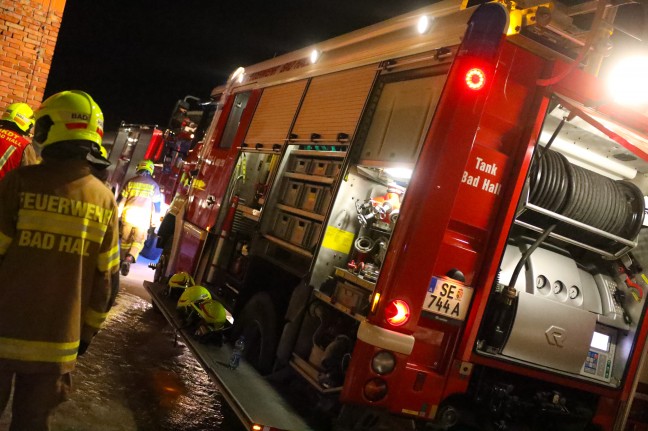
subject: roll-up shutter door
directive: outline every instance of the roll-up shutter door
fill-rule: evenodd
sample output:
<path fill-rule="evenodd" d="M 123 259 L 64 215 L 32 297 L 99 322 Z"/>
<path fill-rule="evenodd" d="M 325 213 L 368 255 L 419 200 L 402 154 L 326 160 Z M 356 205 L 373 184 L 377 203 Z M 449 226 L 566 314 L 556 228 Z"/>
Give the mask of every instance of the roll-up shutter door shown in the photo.
<path fill-rule="evenodd" d="M 309 87 L 293 131 L 300 139 L 308 139 L 314 133 L 319 134 L 323 141 L 335 141 L 339 133 L 345 133 L 351 138 L 356 128 L 359 118 L 368 96 L 377 71 L 377 66 L 373 65 L 314 78 Z"/>
<path fill-rule="evenodd" d="M 271 87 L 264 89 L 263 93 L 244 141 L 248 145 L 253 146 L 259 143 L 268 145 L 277 144 L 283 144 L 288 135 L 289 129 L 294 119 L 296 111 L 303 94 L 307 80 L 303 80 L 287 84 Z"/>

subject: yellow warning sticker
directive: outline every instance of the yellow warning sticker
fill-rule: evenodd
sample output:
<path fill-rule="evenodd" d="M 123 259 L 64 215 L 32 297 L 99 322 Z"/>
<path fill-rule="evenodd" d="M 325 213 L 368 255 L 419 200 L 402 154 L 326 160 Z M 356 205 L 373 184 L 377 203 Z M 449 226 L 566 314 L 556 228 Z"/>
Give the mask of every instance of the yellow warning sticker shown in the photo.
<path fill-rule="evenodd" d="M 328 226 L 323 240 L 322 246 L 341 253 L 348 254 L 350 253 L 354 238 L 354 234 L 351 232 L 339 229 L 332 226 Z"/>
<path fill-rule="evenodd" d="M 434 418 L 436 416 L 437 408 L 438 410 L 438 405 L 433 405 L 430 410 L 430 412 L 428 416 L 430 418 Z"/>

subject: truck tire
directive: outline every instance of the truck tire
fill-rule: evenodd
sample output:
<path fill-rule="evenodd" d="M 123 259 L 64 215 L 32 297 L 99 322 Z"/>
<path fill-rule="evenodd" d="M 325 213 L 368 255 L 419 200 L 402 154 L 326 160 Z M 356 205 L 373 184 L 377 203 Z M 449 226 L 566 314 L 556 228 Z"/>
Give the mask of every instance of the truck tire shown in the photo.
<path fill-rule="evenodd" d="M 405 430 L 413 430 L 417 429 L 413 420 L 408 418 L 398 417 L 382 410 L 364 406 L 344 404 L 341 409 L 339 416 L 333 422 L 333 426 L 332 431 L 382 431 Z"/>
<path fill-rule="evenodd" d="M 166 214 L 158 229 L 156 247 L 162 248 L 162 250 L 155 268 L 154 278 L 153 281 L 157 283 L 166 283 L 165 276 L 167 265 L 169 261 L 173 241 L 176 216 L 171 214 Z"/>
<path fill-rule="evenodd" d="M 263 374 L 267 374 L 271 372 L 273 368 L 275 357 L 278 337 L 277 332 L 277 314 L 273 301 L 269 294 L 265 292 L 261 292 L 254 295 L 245 305 L 239 316 L 235 319 L 234 326 L 234 341 L 241 336 L 245 337 L 245 349 L 243 355 L 244 359 Z"/>
<path fill-rule="evenodd" d="M 172 245 L 172 238 L 170 238 L 164 243 L 164 247 L 160 256 L 157 263 L 156 263 L 153 281 L 157 283 L 165 283 L 168 281 L 165 275 L 170 256 Z"/>

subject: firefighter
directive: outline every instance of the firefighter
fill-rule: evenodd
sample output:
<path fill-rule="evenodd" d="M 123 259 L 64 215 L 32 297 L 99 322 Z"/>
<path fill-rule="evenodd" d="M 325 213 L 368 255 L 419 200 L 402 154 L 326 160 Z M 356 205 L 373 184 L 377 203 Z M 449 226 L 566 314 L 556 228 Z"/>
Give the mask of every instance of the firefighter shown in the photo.
<path fill-rule="evenodd" d="M 100 155 L 95 155 L 88 160 L 90 168 L 91 174 L 101 181 L 112 194 L 113 192 L 111 185 L 107 180 L 109 175 L 107 169 L 111 164 L 108 160 L 108 153 L 104 146 L 100 143 L 99 147 Z M 114 302 L 119 289 L 119 272 L 118 272 L 112 276 L 112 293 L 110 302 L 111 306 Z"/>
<path fill-rule="evenodd" d="M 6 173 L 15 168 L 21 166 L 36 164 L 38 160 L 36 153 L 28 138 L 34 122 L 32 109 L 26 103 L 13 103 L 7 107 L 0 118 L 0 180 L 6 175 Z"/>
<path fill-rule="evenodd" d="M 136 261 L 143 247 L 150 228 L 158 226 L 162 196 L 158 185 L 152 177 L 154 166 L 152 160 L 143 160 L 136 166 L 136 175 L 127 181 L 121 194 L 119 202 L 120 226 L 120 242 L 121 274 L 125 276 L 129 273 L 130 265 Z"/>
<path fill-rule="evenodd" d="M 0 412 L 6 407 L 13 384 L 11 431 L 26 430 L 34 431 L 49 430 L 49 421 L 54 408 L 64 400 L 71 387 L 70 374 L 75 366 L 77 356 L 83 354 L 102 325 L 117 293 L 114 281 L 118 276 L 119 262 L 117 205 L 111 191 L 91 173 L 89 162 L 96 162 L 100 156 L 103 122 L 103 112 L 90 96 L 81 90 L 59 92 L 45 100 L 35 114 L 34 141 L 41 151 L 42 163 L 11 170 L 0 183 L 0 277 L 3 281 L 0 291 Z"/>
<path fill-rule="evenodd" d="M 108 160 L 108 155 L 107 151 L 103 145 L 100 145 L 100 157 L 98 157 L 93 161 L 89 161 L 91 169 L 91 173 L 97 178 L 103 182 L 108 188 L 112 190 L 111 185 L 108 181 L 109 173 L 107 168 L 110 166 L 110 162 Z"/>

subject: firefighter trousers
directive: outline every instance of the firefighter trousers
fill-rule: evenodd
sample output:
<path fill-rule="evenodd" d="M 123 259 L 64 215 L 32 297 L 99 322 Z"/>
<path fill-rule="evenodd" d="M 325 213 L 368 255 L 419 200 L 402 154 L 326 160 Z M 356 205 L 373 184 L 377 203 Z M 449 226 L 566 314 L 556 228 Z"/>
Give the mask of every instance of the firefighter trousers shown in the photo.
<path fill-rule="evenodd" d="M 0 370 L 0 413 L 4 410 L 10 399 L 12 387 L 14 388 L 11 412 L 11 425 L 8 431 L 49 431 L 52 414 L 57 406 L 66 400 L 71 389 L 71 373 L 61 374 L 33 373 L 34 374 L 15 373 L 11 371 Z"/>
<path fill-rule="evenodd" d="M 120 233 L 120 260 L 123 261 L 127 255 L 131 255 L 133 257 L 133 261 L 135 262 L 144 246 L 144 243 L 147 237 L 149 226 L 139 226 L 122 221 Z"/>

